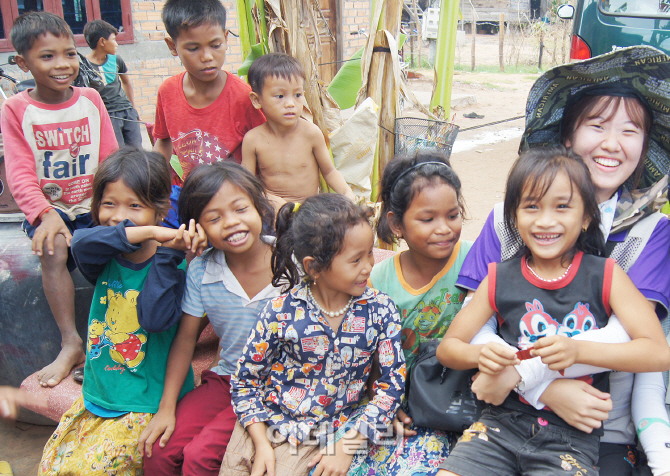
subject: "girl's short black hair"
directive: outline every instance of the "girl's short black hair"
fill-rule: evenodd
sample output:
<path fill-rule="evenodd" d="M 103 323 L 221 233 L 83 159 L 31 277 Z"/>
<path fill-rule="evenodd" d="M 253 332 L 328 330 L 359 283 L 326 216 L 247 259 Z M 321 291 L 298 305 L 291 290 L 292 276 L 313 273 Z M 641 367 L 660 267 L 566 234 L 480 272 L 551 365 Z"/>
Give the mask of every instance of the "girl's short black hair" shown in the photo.
<path fill-rule="evenodd" d="M 205 24 L 220 25 L 224 32 L 226 27 L 226 10 L 222 3 L 218 0 L 167 0 L 162 11 L 162 19 L 168 34 L 173 41 L 176 42 L 179 34 L 188 29 L 197 27 Z"/>
<path fill-rule="evenodd" d="M 357 205 L 342 195 L 331 193 L 324 193 L 307 198 L 297 211 L 294 211 L 296 205 L 290 201 L 280 208 L 277 218 L 277 237 L 275 249 L 272 256 L 273 286 L 279 286 L 288 282 L 287 291 L 300 282 L 302 262 L 306 256 L 314 257 L 314 271 L 321 271 L 329 268 L 335 256 L 341 252 L 347 230 L 361 223 L 369 223 L 373 212 L 370 208 Z"/>
<path fill-rule="evenodd" d="M 376 228 L 378 238 L 387 243 L 393 243 L 396 239 L 391 229 L 387 216 L 389 211 L 393 212 L 398 223 L 402 223 L 403 218 L 412 201 L 425 187 L 441 183 L 451 186 L 456 193 L 461 215 L 465 216 L 465 207 L 461 192 L 461 181 L 451 167 L 449 159 L 445 154 L 432 150 L 420 150 L 413 157 L 401 156 L 395 158 L 388 163 L 384 169 L 381 181 L 380 191 L 381 209 Z"/>
<path fill-rule="evenodd" d="M 118 30 L 111 24 L 103 20 L 94 20 L 89 22 L 84 26 L 83 33 L 85 39 L 88 45 L 91 49 L 96 49 L 101 38 L 107 40 L 113 34 L 117 34 Z"/>
<path fill-rule="evenodd" d="M 590 172 L 583 159 L 564 146 L 553 146 L 531 148 L 521 154 L 510 171 L 507 182 L 504 204 L 504 220 L 507 230 L 511 236 L 516 236 L 516 216 L 525 191 L 536 197 L 540 198 L 544 196 L 554 181 L 558 173 L 562 171 L 566 173 L 574 191 L 579 192 L 584 204 L 584 216 L 590 220 L 586 231 L 581 232 L 575 246 L 576 250 L 602 257 L 605 253 L 605 244 L 604 237 L 600 229 L 600 212 L 596 196 L 596 189 L 591 179 Z M 522 252 L 529 256 L 529 249 L 525 245 Z"/>
<path fill-rule="evenodd" d="M 265 80 L 269 76 L 290 80 L 294 78 L 300 78 L 305 80 L 305 73 L 301 64 L 298 60 L 287 54 L 281 53 L 271 53 L 262 56 L 256 59 L 249 69 L 247 79 L 252 90 L 257 94 L 261 95 Z"/>
<path fill-rule="evenodd" d="M 274 210 L 266 195 L 263 185 L 258 178 L 241 165 L 230 161 L 224 161 L 211 164 L 203 164 L 191 171 L 183 185 L 178 202 L 178 207 L 180 223 L 187 223 L 192 219 L 198 222 L 204 209 L 221 187 L 226 180 L 240 188 L 249 196 L 260 216 L 265 230 L 271 230 L 274 223 Z"/>
<path fill-rule="evenodd" d="M 32 47 L 36 39 L 41 35 L 45 35 L 49 33 L 58 38 L 66 37 L 72 39 L 74 47 L 74 36 L 68 24 L 63 19 L 52 13 L 46 12 L 28 12 L 17 17 L 11 30 L 10 37 L 11 42 L 19 55 L 25 55 Z"/>
<path fill-rule="evenodd" d="M 171 180 L 170 171 L 165 159 L 161 154 L 126 145 L 111 155 L 99 165 L 93 183 L 93 194 L 91 206 L 92 217 L 96 224 L 100 224 L 99 219 L 99 210 L 102 197 L 107 184 L 122 180 L 124 184 L 134 192 L 143 204 L 156 210 L 161 217 L 166 215 L 170 207 Z"/>

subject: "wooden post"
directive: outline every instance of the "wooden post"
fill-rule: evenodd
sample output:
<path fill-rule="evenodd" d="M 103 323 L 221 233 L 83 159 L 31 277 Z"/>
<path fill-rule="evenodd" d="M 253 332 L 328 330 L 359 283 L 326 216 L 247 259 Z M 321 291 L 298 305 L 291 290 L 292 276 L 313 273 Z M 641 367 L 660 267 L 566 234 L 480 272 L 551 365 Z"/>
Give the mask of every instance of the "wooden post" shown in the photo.
<path fill-rule="evenodd" d="M 413 24 L 416 28 L 416 22 L 417 21 L 414 20 L 410 21 L 410 27 L 409 36 L 410 42 L 411 58 L 410 62 L 411 68 L 415 68 L 415 54 L 414 35 L 412 26 Z"/>
<path fill-rule="evenodd" d="M 416 27 L 418 43 L 418 68 L 420 69 L 422 66 L 422 33 L 421 35 L 422 29 L 422 25 L 419 23 L 418 18 L 417 0 L 413 0 L 412 5 L 414 15 L 414 19 Z"/>
<path fill-rule="evenodd" d="M 499 23 L 499 58 L 500 72 L 504 72 L 504 51 L 503 47 L 504 43 L 504 13 L 501 13 Z"/>
<path fill-rule="evenodd" d="M 475 69 L 475 54 L 476 32 L 476 16 L 475 18 L 476 12 L 473 6 L 471 10 L 472 12 L 472 21 L 471 25 L 472 29 L 472 34 L 471 57 L 471 70 L 474 71 Z"/>

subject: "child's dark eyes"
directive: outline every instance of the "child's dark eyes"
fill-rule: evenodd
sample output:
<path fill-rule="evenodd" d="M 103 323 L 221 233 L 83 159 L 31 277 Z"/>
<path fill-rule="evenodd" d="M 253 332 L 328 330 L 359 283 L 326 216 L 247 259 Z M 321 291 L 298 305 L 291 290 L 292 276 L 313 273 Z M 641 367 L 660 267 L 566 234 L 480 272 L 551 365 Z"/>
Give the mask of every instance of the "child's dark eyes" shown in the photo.
<path fill-rule="evenodd" d="M 244 207 L 237 210 L 238 213 L 242 213 L 246 211 L 248 208 L 249 207 Z"/>
<path fill-rule="evenodd" d="M 209 223 L 215 223 L 221 218 L 217 216 L 218 217 L 214 217 L 208 220 Z"/>
<path fill-rule="evenodd" d="M 453 214 L 455 215 L 450 215 L 448 218 L 451 220 L 456 220 L 459 216 L 459 214 Z"/>
<path fill-rule="evenodd" d="M 142 205 L 138 203 L 134 203 L 130 205 L 130 208 L 138 209 L 142 208 Z"/>
<path fill-rule="evenodd" d="M 103 206 L 113 206 L 113 203 L 110 201 L 105 201 L 100 204 Z"/>
<path fill-rule="evenodd" d="M 280 94 L 276 96 L 277 98 L 281 99 L 285 96 L 281 94 Z"/>
<path fill-rule="evenodd" d="M 39 57 L 42 59 L 46 59 L 44 60 L 51 59 L 53 56 L 51 54 L 46 54 Z"/>

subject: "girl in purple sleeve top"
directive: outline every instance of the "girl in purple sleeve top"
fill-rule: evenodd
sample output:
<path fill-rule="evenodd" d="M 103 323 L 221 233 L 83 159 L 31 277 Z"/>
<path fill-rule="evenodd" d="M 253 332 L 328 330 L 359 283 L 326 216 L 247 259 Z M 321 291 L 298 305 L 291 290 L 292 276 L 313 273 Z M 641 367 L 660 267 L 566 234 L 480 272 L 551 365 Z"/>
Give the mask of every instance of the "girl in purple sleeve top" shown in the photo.
<path fill-rule="evenodd" d="M 276 250 L 273 255 L 274 284 L 287 279 L 290 291 L 267 304 L 250 336 L 231 383 L 234 406 L 240 423 L 234 431 L 222 466 L 226 474 L 259 474 L 294 475 L 307 474 L 313 466 L 315 475 L 347 472 L 354 453 L 343 448 L 362 445 L 368 439 L 377 441 L 386 432 L 400 404 L 405 384 L 405 367 L 400 337 L 401 322 L 395 306 L 388 296 L 366 286 L 373 264 L 373 233 L 368 220 L 368 211 L 335 194 L 324 194 L 308 198 L 301 207 L 288 202 L 278 213 Z M 373 396 L 347 437 L 332 444 L 332 434 L 348 420 L 352 411 L 364 395 L 375 352 L 379 354 L 381 376 L 373 385 Z M 301 281 L 303 270 L 307 280 Z"/>

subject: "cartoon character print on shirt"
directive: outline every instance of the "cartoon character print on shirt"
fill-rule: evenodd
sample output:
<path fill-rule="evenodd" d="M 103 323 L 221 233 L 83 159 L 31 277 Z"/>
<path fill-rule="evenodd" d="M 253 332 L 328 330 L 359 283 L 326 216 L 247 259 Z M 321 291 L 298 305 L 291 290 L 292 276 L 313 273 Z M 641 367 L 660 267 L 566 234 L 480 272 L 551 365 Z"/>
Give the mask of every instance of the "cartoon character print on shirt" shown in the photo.
<path fill-rule="evenodd" d="M 229 157 L 230 153 L 223 143 L 215 136 L 205 131 L 199 129 L 195 129 L 185 133 L 180 132 L 177 138 L 172 140 L 175 152 L 178 158 L 183 172 L 183 179 L 186 179 L 192 169 L 201 164 L 210 164 L 225 160 Z"/>
<path fill-rule="evenodd" d="M 111 343 L 105 334 L 106 325 L 100 321 L 93 319 L 90 324 L 88 333 L 87 346 L 88 357 L 92 359 L 99 357 L 101 355 L 103 347 L 111 345 Z"/>
<path fill-rule="evenodd" d="M 544 310 L 542 303 L 535 298 L 532 303 L 526 302 L 525 304 L 527 312 L 522 317 L 519 324 L 520 330 L 520 336 L 518 340 L 518 347 L 523 350 L 531 348 L 534 344 L 540 338 L 557 334 L 559 326 L 558 322 Z"/>
<path fill-rule="evenodd" d="M 127 290 L 124 295 L 116 293 L 111 289 L 107 289 L 107 310 L 105 316 L 105 321 L 108 328 L 105 332 L 105 336 L 110 342 L 110 356 L 113 360 L 130 368 L 135 368 L 143 361 L 145 354 L 141 349 L 147 338 L 144 334 L 134 334 L 140 327 L 137 316 L 137 299 L 140 291 L 134 290 Z"/>
<path fill-rule="evenodd" d="M 558 334 L 570 337 L 580 334 L 589 330 L 598 328 L 595 318 L 589 309 L 589 304 L 587 303 L 578 302 L 573 310 L 565 316 L 558 330 Z"/>

